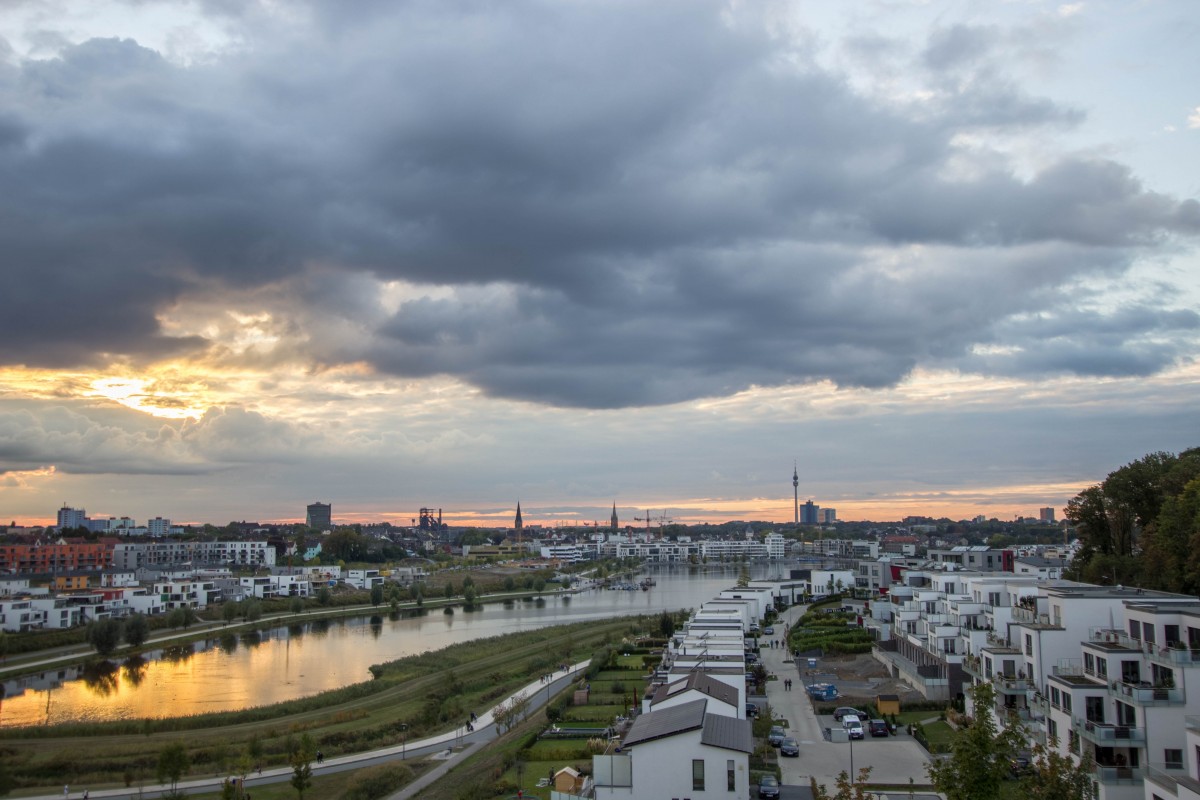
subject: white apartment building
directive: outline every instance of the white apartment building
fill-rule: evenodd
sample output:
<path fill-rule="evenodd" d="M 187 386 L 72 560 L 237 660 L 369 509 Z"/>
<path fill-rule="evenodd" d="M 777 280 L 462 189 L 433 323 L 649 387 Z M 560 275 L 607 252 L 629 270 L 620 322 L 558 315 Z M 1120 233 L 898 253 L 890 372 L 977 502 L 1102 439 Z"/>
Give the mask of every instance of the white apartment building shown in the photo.
<path fill-rule="evenodd" d="M 223 564 L 247 568 L 270 567 L 275 565 L 276 550 L 265 541 L 187 541 L 163 540 L 151 542 L 123 542 L 115 545 L 113 551 L 113 567 L 119 570 L 133 570 L 140 567 L 188 563 L 201 564 Z"/>
<path fill-rule="evenodd" d="M 204 581 L 184 578 L 154 582 L 153 591 L 160 596 L 167 611 L 185 607 L 196 609 L 206 608 L 218 593 L 212 580 Z"/>
<path fill-rule="evenodd" d="M 769 559 L 776 560 L 786 558 L 787 548 L 787 540 L 780 534 L 772 532 L 766 535 L 764 539 L 764 545 L 766 548 Z"/>

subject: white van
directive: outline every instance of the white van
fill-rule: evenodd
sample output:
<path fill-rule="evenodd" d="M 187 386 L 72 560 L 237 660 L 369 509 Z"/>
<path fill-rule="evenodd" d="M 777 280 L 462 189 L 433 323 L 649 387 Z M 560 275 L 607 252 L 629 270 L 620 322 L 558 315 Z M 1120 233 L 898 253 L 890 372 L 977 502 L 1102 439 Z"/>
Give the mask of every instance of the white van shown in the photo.
<path fill-rule="evenodd" d="M 859 717 L 854 715 L 844 715 L 841 720 L 843 728 L 851 739 L 863 739 L 865 735 L 863 726 Z"/>

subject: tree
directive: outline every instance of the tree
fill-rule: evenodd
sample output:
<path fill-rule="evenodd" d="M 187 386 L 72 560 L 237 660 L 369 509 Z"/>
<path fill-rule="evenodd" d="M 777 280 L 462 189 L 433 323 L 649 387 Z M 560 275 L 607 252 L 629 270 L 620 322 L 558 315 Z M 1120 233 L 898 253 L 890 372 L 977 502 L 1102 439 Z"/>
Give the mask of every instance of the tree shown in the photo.
<path fill-rule="evenodd" d="M 370 593 L 370 601 L 373 606 L 378 606 L 382 604 L 384 597 L 384 589 L 381 583 L 377 582 L 371 586 Z"/>
<path fill-rule="evenodd" d="M 331 602 L 332 598 L 332 594 L 327 586 L 322 586 L 317 593 L 317 601 L 322 606 L 328 606 Z"/>
<path fill-rule="evenodd" d="M 514 591 L 516 587 L 516 582 L 514 578 L 510 575 L 505 577 L 503 585 L 505 591 L 510 592 Z"/>
<path fill-rule="evenodd" d="M 144 644 L 148 637 L 149 633 L 149 625 L 148 621 L 144 615 L 139 613 L 134 613 L 125 619 L 123 629 L 123 636 L 126 643 L 131 647 L 136 648 Z"/>
<path fill-rule="evenodd" d="M 750 582 L 750 574 L 747 566 L 743 565 L 740 570 L 737 580 L 737 586 L 740 588 L 744 588 L 748 586 Z"/>
<path fill-rule="evenodd" d="M 244 603 L 242 610 L 243 617 L 245 621 L 250 622 L 259 620 L 262 615 L 262 604 L 256 600 L 249 600 Z"/>
<path fill-rule="evenodd" d="M 108 656 L 117 648 L 121 640 L 122 632 L 122 626 L 120 621 L 111 617 L 94 621 L 89 624 L 87 630 L 87 640 L 100 656 Z"/>
<path fill-rule="evenodd" d="M 1023 738 L 1020 725 L 1010 724 L 1001 733 L 994 717 L 995 690 L 990 682 L 978 684 L 970 689 L 974 709 L 974 718 L 965 729 L 960 731 L 953 744 L 949 758 L 926 765 L 926 769 L 933 787 L 949 800 L 999 800 L 1002 783 L 1011 771 L 1011 761 L 1020 748 Z"/>
<path fill-rule="evenodd" d="M 546 585 L 546 582 L 543 578 L 539 577 L 535 579 L 532 589 L 533 588 L 537 593 L 541 593 L 544 590 Z"/>
<path fill-rule="evenodd" d="M 178 781 L 190 769 L 190 761 L 186 746 L 180 740 L 166 745 L 160 752 L 157 765 L 157 777 L 160 782 L 170 781 L 172 795 L 176 793 Z"/>
<path fill-rule="evenodd" d="M 301 597 L 293 597 L 290 602 L 289 606 L 291 613 L 296 614 L 303 612 L 305 606 L 304 601 Z"/>
<path fill-rule="evenodd" d="M 675 622 L 674 617 L 669 611 L 663 611 L 660 616 L 659 621 L 659 630 L 662 636 L 669 639 L 673 634 L 675 630 Z"/>
<path fill-rule="evenodd" d="M 843 770 L 838 775 L 835 782 L 836 791 L 831 795 L 825 786 L 816 784 L 815 779 L 810 779 L 810 783 L 814 800 L 867 800 L 871 794 L 867 791 L 867 783 L 872 767 L 863 767 L 858 770 L 858 777 L 852 783 L 847 772 Z"/>
<path fill-rule="evenodd" d="M 453 598 L 455 595 L 455 590 L 453 582 L 448 580 L 444 588 L 444 593 L 446 598 Z"/>
<path fill-rule="evenodd" d="M 423 607 L 423 585 L 419 583 L 413 585 L 412 590 L 413 599 L 417 607 Z"/>
<path fill-rule="evenodd" d="M 222 606 L 222 617 L 225 624 L 227 625 L 235 620 L 239 614 L 238 603 L 226 601 Z"/>
<path fill-rule="evenodd" d="M 299 800 L 303 800 L 305 790 L 311 786 L 312 780 L 312 761 L 315 755 L 315 746 L 310 736 L 306 733 L 301 737 L 299 746 L 290 753 L 289 759 L 293 772 L 290 783 L 297 791 Z"/>
<path fill-rule="evenodd" d="M 463 592 L 463 596 L 466 608 L 473 608 L 477 598 L 477 592 L 474 586 L 469 585 L 464 587 Z"/>
<path fill-rule="evenodd" d="M 1095 796 L 1093 777 L 1094 761 L 1090 751 L 1086 747 L 1078 765 L 1068 756 L 1060 754 L 1052 737 L 1048 745 L 1038 744 L 1033 748 L 1032 772 L 1022 780 L 1022 791 L 1029 800 L 1094 800 Z"/>
<path fill-rule="evenodd" d="M 175 628 L 189 628 L 192 623 L 196 620 L 196 612 L 191 607 L 183 606 L 174 609 L 166 616 L 168 626 Z"/>

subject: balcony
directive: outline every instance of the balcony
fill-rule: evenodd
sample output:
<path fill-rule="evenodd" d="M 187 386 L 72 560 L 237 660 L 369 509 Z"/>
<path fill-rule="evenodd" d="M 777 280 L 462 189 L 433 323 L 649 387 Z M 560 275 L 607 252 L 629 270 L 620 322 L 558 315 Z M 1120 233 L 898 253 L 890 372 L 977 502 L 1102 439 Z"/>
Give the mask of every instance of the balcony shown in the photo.
<path fill-rule="evenodd" d="M 1112 682 L 1109 686 L 1109 694 L 1121 700 L 1143 706 L 1166 705 L 1176 705 L 1185 703 L 1184 691 L 1180 688 L 1169 687 L 1157 687 L 1144 683 Z"/>
<path fill-rule="evenodd" d="M 1035 685 L 1029 678 L 1000 675 L 994 675 L 991 680 L 999 693 L 1008 695 L 1025 694 L 1030 691 L 1037 690 Z"/>
<path fill-rule="evenodd" d="M 1121 726 L 1089 721 L 1074 721 L 1073 728 L 1079 736 L 1096 744 L 1106 747 L 1145 744 L 1145 730 L 1135 726 Z"/>
<path fill-rule="evenodd" d="M 1113 785 L 1141 783 L 1145 776 L 1146 771 L 1142 768 L 1109 766 L 1096 766 L 1094 773 L 1097 782 L 1108 785 Z"/>

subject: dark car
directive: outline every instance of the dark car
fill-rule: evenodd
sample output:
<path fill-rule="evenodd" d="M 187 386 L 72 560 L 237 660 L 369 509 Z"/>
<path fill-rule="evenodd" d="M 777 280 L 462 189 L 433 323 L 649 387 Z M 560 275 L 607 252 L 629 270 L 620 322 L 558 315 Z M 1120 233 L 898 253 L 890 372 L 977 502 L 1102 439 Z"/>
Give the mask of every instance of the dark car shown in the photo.
<path fill-rule="evenodd" d="M 1015 778 L 1023 777 L 1032 773 L 1033 769 L 1030 757 L 1026 754 L 1020 754 L 1010 760 L 1010 769 L 1011 775 Z"/>
<path fill-rule="evenodd" d="M 756 718 L 759 713 L 759 709 L 756 703 L 750 702 L 745 703 L 745 712 L 747 718 Z"/>
<path fill-rule="evenodd" d="M 878 719 L 872 719 L 868 724 L 868 729 L 872 737 L 886 737 L 890 733 L 888 724 L 886 721 Z"/>
<path fill-rule="evenodd" d="M 758 796 L 761 798 L 780 798 L 780 788 L 778 780 L 773 775 L 764 775 L 759 779 L 758 790 Z"/>
<path fill-rule="evenodd" d="M 769 744 L 773 746 L 778 747 L 784 738 L 786 738 L 786 734 L 783 728 L 779 726 L 772 726 L 767 737 Z"/>
<path fill-rule="evenodd" d="M 795 738 L 788 737 L 781 740 L 779 751 L 781 756 L 798 757 L 800 752 L 799 744 Z"/>
<path fill-rule="evenodd" d="M 839 707 L 835 709 L 833 716 L 835 720 L 841 721 L 844 716 L 851 715 L 857 716 L 861 719 L 867 716 L 854 707 Z"/>

